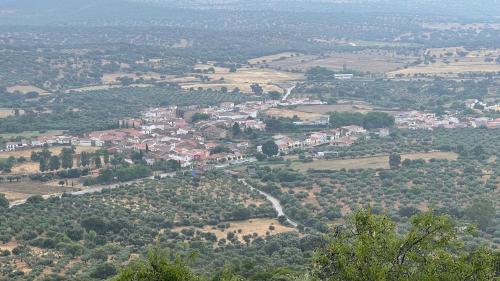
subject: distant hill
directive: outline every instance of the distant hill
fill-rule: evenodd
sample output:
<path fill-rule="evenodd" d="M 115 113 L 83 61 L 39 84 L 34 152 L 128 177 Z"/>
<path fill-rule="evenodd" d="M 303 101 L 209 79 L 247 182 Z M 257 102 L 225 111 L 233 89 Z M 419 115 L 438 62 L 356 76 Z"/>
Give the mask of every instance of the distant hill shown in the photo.
<path fill-rule="evenodd" d="M 225 10 L 242 11 L 257 10 L 299 12 L 359 14 L 368 15 L 406 15 L 454 17 L 458 19 L 466 18 L 474 18 L 482 20 L 499 20 L 500 10 L 500 0 L 477 0 L 473 1 L 463 0 L 444 0 L 440 1 L 424 0 L 409 1 L 405 0 L 261 0 L 63 0 L 0 0 L 0 25 L 60 25 L 67 24 L 90 25 L 118 25 L 122 24 L 133 25 L 183 25 L 183 16 L 189 19 L 197 19 L 196 15 L 183 14 L 182 10 Z"/>

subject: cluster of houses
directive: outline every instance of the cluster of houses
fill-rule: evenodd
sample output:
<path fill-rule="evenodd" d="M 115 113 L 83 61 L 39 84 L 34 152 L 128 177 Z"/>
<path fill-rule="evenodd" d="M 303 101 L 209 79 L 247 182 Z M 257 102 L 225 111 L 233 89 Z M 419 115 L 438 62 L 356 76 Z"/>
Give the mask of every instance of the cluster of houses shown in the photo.
<path fill-rule="evenodd" d="M 493 112 L 500 111 L 500 104 L 496 104 L 488 105 L 485 103 L 476 99 L 468 99 L 464 101 L 465 106 L 470 109 L 475 110 L 480 112 L 485 111 L 489 111 Z"/>
<path fill-rule="evenodd" d="M 455 116 L 447 115 L 441 116 L 439 117 L 432 113 L 424 113 L 417 111 L 410 111 L 408 112 L 401 112 L 395 116 L 395 123 L 398 128 L 403 129 L 423 129 L 446 128 L 452 129 L 455 128 L 469 128 L 467 127 L 475 128 L 486 127 L 491 129 L 500 128 L 500 118 L 494 119 L 485 117 L 477 118 L 466 117 L 460 118 Z"/>
<path fill-rule="evenodd" d="M 26 140 L 6 143 L 4 150 L 12 151 L 44 146 L 67 145 L 102 147 L 111 153 L 122 152 L 127 155 L 134 151 L 141 150 L 147 152 L 145 160 L 149 165 L 161 160 L 174 160 L 178 162 L 184 167 L 199 165 L 215 164 L 248 161 L 252 160 L 247 154 L 249 141 L 231 139 L 232 127 L 237 124 L 241 131 L 248 130 L 265 130 L 266 124 L 258 118 L 259 113 L 276 106 L 283 105 L 283 101 L 270 101 L 251 101 L 239 104 L 224 102 L 217 106 L 201 108 L 197 106 L 172 107 L 153 108 L 141 113 L 140 118 L 131 118 L 120 120 L 118 129 L 91 132 L 82 137 L 62 135 L 44 135 L 32 140 Z M 298 104 L 315 104 L 319 102 L 306 99 L 291 99 L 285 103 Z M 195 122 L 190 122 L 194 114 L 201 114 L 205 117 Z M 311 135 L 312 138 L 324 138 L 319 132 L 317 136 Z M 320 141 L 313 140 L 314 144 Z"/>
<path fill-rule="evenodd" d="M 281 154 L 286 154 L 297 149 L 304 149 L 322 145 L 341 146 L 349 146 L 356 142 L 359 137 L 367 132 L 363 127 L 353 125 L 351 126 L 347 126 L 337 129 L 329 129 L 316 132 L 301 136 L 287 136 L 282 134 L 273 136 L 273 138 L 278 148 L 278 152 Z M 262 146 L 258 146 L 257 150 L 262 152 Z"/>
<path fill-rule="evenodd" d="M 111 153 L 122 152 L 128 155 L 134 151 L 145 151 L 145 160 L 149 165 L 161 160 L 175 160 L 184 167 L 225 164 L 236 162 L 252 161 L 254 157 L 249 157 L 247 152 L 250 145 L 249 141 L 231 138 L 236 123 L 241 131 L 248 130 L 258 131 L 266 129 L 266 124 L 258 118 L 260 113 L 277 106 L 304 104 L 322 104 L 322 102 L 305 99 L 290 99 L 286 101 L 251 101 L 239 104 L 224 102 L 217 106 L 208 107 L 188 106 L 180 107 L 176 106 L 153 108 L 141 113 L 140 118 L 131 118 L 120 120 L 118 129 L 91 132 L 84 136 L 44 135 L 32 140 L 23 140 L 15 142 L 7 142 L 3 150 L 12 151 L 44 146 L 67 145 L 100 147 L 106 149 Z M 353 125 L 335 129 L 326 129 L 298 136 L 275 135 L 274 139 L 280 153 L 285 154 L 296 149 L 303 149 L 327 144 L 333 146 L 350 146 L 362 135 L 367 133 L 363 127 Z M 439 127 L 448 128 L 479 127 L 500 128 L 500 119 L 476 118 L 460 118 L 446 115 L 438 118 L 435 114 L 411 111 L 398 113 L 395 117 L 396 126 L 403 129 L 430 129 Z M 317 120 L 313 125 L 328 123 L 328 120 Z M 378 132 L 381 136 L 388 135 L 388 129 Z M 197 113 L 198 119 L 193 123 L 193 117 Z"/>

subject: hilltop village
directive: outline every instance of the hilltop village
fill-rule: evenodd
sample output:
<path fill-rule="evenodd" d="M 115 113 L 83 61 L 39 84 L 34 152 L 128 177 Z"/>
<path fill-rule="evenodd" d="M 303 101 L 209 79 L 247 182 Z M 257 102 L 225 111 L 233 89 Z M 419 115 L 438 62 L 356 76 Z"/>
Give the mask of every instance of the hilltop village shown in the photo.
<path fill-rule="evenodd" d="M 31 140 L 25 139 L 15 142 L 11 141 L 6 143 L 2 151 L 14 151 L 57 146 L 91 148 L 100 151 L 104 158 L 90 156 L 85 152 L 71 156 L 74 161 L 66 166 L 49 157 L 45 159 L 36 154 L 31 159 L 48 163 L 40 163 L 40 172 L 54 171 L 64 168 L 80 167 L 85 169 L 83 176 L 91 177 L 99 175 L 103 168 L 110 167 L 109 155 L 120 155 L 120 161 L 130 164 L 139 163 L 150 166 L 169 166 L 167 170 L 190 169 L 204 170 L 257 161 L 260 155 L 264 156 L 261 143 L 259 143 L 259 133 L 267 133 L 265 111 L 274 108 L 284 108 L 300 105 L 321 105 L 325 102 L 303 98 L 302 99 L 251 101 L 238 104 L 231 102 L 224 102 L 217 106 L 204 107 L 196 106 L 175 106 L 152 108 L 140 113 L 139 117 L 119 120 L 115 129 L 91 132 L 83 136 L 59 135 L 43 135 Z M 336 128 L 329 127 L 330 117 L 326 115 L 305 121 L 294 118 L 293 125 L 308 129 L 288 134 L 280 133 L 267 135 L 276 145 L 275 155 L 285 155 L 293 151 L 298 151 L 325 145 L 332 147 L 343 147 L 352 145 L 369 132 L 361 126 L 352 124 Z M 450 129 L 456 128 L 479 127 L 496 128 L 500 127 L 500 120 L 483 117 L 478 118 L 466 117 L 461 118 L 451 114 L 440 115 L 415 111 L 393 112 L 395 127 L 406 130 L 445 128 Z M 379 128 L 371 131 L 382 138 L 390 135 L 390 128 Z M 243 136 L 254 135 L 253 139 Z"/>

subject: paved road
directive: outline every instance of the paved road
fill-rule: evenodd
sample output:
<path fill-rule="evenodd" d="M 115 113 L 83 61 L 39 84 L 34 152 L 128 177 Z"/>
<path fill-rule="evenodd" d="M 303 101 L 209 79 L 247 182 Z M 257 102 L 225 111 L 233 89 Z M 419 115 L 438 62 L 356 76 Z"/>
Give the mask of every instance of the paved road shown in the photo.
<path fill-rule="evenodd" d="M 287 91 L 285 95 L 282 99 L 282 101 L 286 101 L 289 96 L 296 87 L 296 85 L 293 86 L 287 89 Z"/>
<path fill-rule="evenodd" d="M 251 190 L 255 190 L 261 194 L 261 195 L 265 196 L 268 201 L 270 201 L 273 207 L 277 212 L 278 213 L 278 217 L 280 216 L 284 216 L 289 224 L 290 224 L 294 227 L 298 227 L 298 224 L 292 220 L 284 213 L 283 208 L 278 199 L 269 194 L 254 187 L 247 183 L 245 179 L 240 179 L 239 181 L 250 188 Z"/>
<path fill-rule="evenodd" d="M 156 177 L 152 176 L 151 177 L 143 178 L 131 181 L 119 183 L 108 185 L 92 187 L 83 189 L 83 190 L 66 193 L 68 194 L 77 196 L 80 195 L 90 194 L 100 192 L 106 189 L 114 189 L 130 185 L 135 183 L 139 183 L 146 179 L 153 179 Z M 19 201 L 14 201 L 10 203 L 9 208 L 16 206 L 22 205 L 26 203 L 26 200 L 17 200 Z M 46 199 L 54 197 L 61 197 L 64 193 L 56 193 L 54 194 L 46 195 L 42 196 Z M 164 173 L 159 175 L 162 178 L 171 177 L 175 175 L 175 173 Z"/>

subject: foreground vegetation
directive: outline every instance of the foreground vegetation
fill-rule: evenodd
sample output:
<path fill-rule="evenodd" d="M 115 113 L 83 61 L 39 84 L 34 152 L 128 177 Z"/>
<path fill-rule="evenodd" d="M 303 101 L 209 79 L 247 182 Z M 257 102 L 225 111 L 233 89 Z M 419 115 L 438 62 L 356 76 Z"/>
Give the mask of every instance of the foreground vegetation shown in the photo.
<path fill-rule="evenodd" d="M 396 234 L 396 224 L 384 215 L 374 215 L 366 211 L 360 211 L 351 217 L 349 224 L 345 227 L 340 226 L 333 229 L 325 243 L 315 251 L 314 257 L 308 273 L 297 273 L 284 271 L 266 276 L 264 272 L 260 280 L 344 280 L 349 281 L 364 280 L 494 280 L 498 275 L 499 253 L 480 248 L 467 252 L 456 240 L 457 231 L 451 219 L 446 216 L 437 216 L 430 213 L 414 216 L 409 231 L 402 236 Z M 188 261 L 178 257 L 171 261 L 170 256 L 157 247 L 150 250 L 145 260 L 138 260 L 127 266 L 112 281 L 143 280 L 213 280 L 228 281 L 247 280 L 234 273 L 229 266 L 219 270 L 215 277 L 209 278 L 204 274 L 198 275 L 188 268 Z"/>

